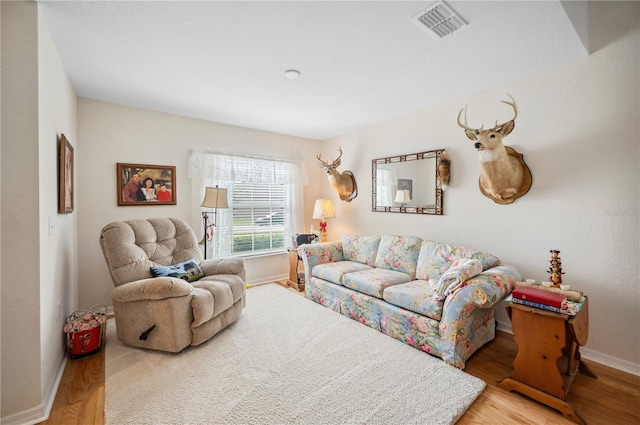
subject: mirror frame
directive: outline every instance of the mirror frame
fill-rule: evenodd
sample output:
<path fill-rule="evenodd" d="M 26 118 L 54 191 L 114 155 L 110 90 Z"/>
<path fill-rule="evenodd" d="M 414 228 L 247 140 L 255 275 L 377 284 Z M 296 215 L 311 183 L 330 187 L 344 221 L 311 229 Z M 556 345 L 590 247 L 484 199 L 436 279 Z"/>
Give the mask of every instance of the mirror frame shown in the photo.
<path fill-rule="evenodd" d="M 386 212 L 412 214 L 439 215 L 443 215 L 443 191 L 439 172 L 440 158 L 445 149 L 438 149 L 411 154 L 389 157 L 373 159 L 372 162 L 372 212 Z M 429 159 L 435 157 L 434 177 L 435 175 L 435 206 L 426 208 L 421 207 L 399 206 L 401 207 L 376 206 L 376 192 L 377 166 L 380 164 L 390 164 L 418 160 Z"/>

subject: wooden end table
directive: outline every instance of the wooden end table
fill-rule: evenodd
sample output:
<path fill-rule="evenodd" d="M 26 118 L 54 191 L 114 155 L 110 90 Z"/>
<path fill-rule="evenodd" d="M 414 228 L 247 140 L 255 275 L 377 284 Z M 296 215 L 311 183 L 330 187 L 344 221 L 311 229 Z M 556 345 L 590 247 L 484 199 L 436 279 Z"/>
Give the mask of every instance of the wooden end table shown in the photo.
<path fill-rule="evenodd" d="M 513 364 L 514 369 L 511 376 L 498 383 L 499 387 L 509 391 L 516 391 L 559 411 L 566 417 L 578 424 L 587 424 L 566 401 L 569 390 L 574 378 L 578 371 L 597 379 L 596 375 L 581 359 L 579 347 L 586 344 L 588 336 L 588 298 L 585 297 L 582 307 L 575 316 L 548 311 L 513 303 L 507 304 L 507 312 L 511 320 L 515 341 L 518 347 L 518 352 Z"/>
<path fill-rule="evenodd" d="M 305 286 L 304 277 L 304 273 L 301 278 L 300 274 L 304 272 L 302 261 L 298 254 L 297 248 L 288 248 L 289 257 L 290 265 L 290 271 L 289 278 L 287 282 L 287 285 L 299 291 L 304 291 Z"/>

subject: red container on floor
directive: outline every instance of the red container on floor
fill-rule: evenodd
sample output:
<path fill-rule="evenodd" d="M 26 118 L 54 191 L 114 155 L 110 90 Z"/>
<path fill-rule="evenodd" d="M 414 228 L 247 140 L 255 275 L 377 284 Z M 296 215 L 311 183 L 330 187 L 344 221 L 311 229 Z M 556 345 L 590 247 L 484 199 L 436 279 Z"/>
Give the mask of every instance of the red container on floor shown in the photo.
<path fill-rule="evenodd" d="M 82 310 L 76 311 L 66 318 L 65 322 L 64 331 L 67 335 L 67 339 L 69 350 L 69 354 L 71 358 L 82 358 L 96 353 L 100 351 L 102 347 L 103 334 L 107 317 L 107 307 L 103 305 L 96 305 L 87 310 Z"/>
<path fill-rule="evenodd" d="M 102 346 L 103 325 L 91 329 L 77 332 L 68 333 L 69 346 L 70 350 L 70 357 L 75 359 L 85 357 L 96 353 L 100 351 Z"/>

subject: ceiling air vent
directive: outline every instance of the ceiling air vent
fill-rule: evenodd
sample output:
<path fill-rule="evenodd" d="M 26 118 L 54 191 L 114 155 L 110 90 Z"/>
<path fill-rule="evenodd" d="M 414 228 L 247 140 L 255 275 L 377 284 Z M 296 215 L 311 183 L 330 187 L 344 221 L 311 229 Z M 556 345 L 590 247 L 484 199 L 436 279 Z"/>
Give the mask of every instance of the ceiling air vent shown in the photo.
<path fill-rule="evenodd" d="M 418 26 L 436 38 L 441 39 L 451 34 L 467 24 L 446 5 L 441 1 L 437 1 L 426 9 L 420 12 L 411 19 Z"/>

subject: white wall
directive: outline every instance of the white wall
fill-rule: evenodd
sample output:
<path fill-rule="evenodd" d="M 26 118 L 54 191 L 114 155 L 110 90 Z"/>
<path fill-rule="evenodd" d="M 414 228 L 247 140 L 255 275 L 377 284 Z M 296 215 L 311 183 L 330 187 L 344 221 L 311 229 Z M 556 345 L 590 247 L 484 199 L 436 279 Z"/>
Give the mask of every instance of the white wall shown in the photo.
<path fill-rule="evenodd" d="M 359 184 L 360 196 L 352 203 L 336 202 L 337 216 L 329 228 L 329 239 L 344 233 L 392 233 L 413 235 L 488 251 L 500 257 L 504 263 L 517 267 L 525 277 L 546 280 L 551 248 L 560 250 L 565 274 L 563 281 L 588 294 L 590 307 L 590 336 L 584 355 L 640 375 L 640 315 L 639 144 L 639 3 L 591 3 L 591 55 L 563 66 L 481 92 L 325 142 L 322 153 L 344 147 L 343 168 L 352 170 Z M 445 147 L 451 158 L 451 184 L 444 197 L 444 216 L 421 216 L 371 212 L 371 159 Z M 468 103 L 470 125 L 508 120 L 512 111 L 499 101 L 505 98 L 508 92 L 517 100 L 519 113 L 513 133 L 504 140 L 523 155 L 534 177 L 530 192 L 510 205 L 500 205 L 481 195 L 477 182 L 479 171 L 477 153 L 456 122 L 457 112 Z M 511 326 L 501 305 L 497 316 L 503 326 Z"/>
<path fill-rule="evenodd" d="M 2 268 L 1 272 L 2 318 L 1 326 L 2 364 L 1 373 L 2 397 L 1 412 L 3 424 L 8 415 L 30 410 L 37 415 L 40 410 L 41 393 L 39 289 L 40 285 L 39 240 L 37 227 L 39 223 L 38 94 L 37 8 L 34 3 L 16 2 L 1 2 L 2 16 L 1 36 L 2 40 L 2 78 L 1 173 Z"/>
<path fill-rule="evenodd" d="M 78 126 L 82 149 L 78 157 L 78 246 L 79 304 L 83 307 L 99 303 L 112 306 L 110 295 L 113 287 L 99 243 L 100 230 L 110 222 L 139 218 L 162 217 L 179 217 L 188 221 L 196 232 L 201 232 L 202 225 L 199 207 L 203 193 L 192 193 L 192 183 L 188 176 L 188 162 L 192 149 L 286 159 L 305 162 L 311 183 L 321 178 L 321 170 L 315 163 L 315 155 L 320 149 L 320 142 L 272 133 L 170 115 L 85 99 L 78 101 Z M 156 164 L 176 166 L 177 205 L 129 206 L 117 207 L 116 190 L 116 163 Z M 280 255 L 247 259 L 247 280 L 254 284 L 288 277 L 288 255 Z M 321 197 L 321 187 L 311 184 L 304 187 L 305 227 L 297 231 L 302 232 L 310 226 L 314 199 Z"/>
<path fill-rule="evenodd" d="M 42 396 L 49 410 L 54 399 L 58 381 L 61 377 L 66 359 L 66 342 L 60 332 L 66 317 L 77 309 L 77 225 L 78 213 L 58 214 L 58 146 L 61 134 L 65 135 L 73 147 L 76 156 L 80 149 L 76 125 L 77 114 L 76 107 L 77 99 L 66 73 L 45 21 L 40 12 L 38 18 L 38 63 L 39 155 L 40 231 L 40 318 L 41 340 Z"/>
<path fill-rule="evenodd" d="M 42 420 L 50 410 L 65 363 L 66 346 L 62 329 L 64 318 L 76 308 L 76 239 L 75 226 L 77 214 L 57 215 L 57 143 L 61 133 L 66 134 L 76 148 L 76 98 L 63 68 L 47 27 L 34 2 L 1 2 L 2 18 L 2 369 L 2 424 L 24 423 Z M 55 226 L 49 235 L 49 217 Z"/>

